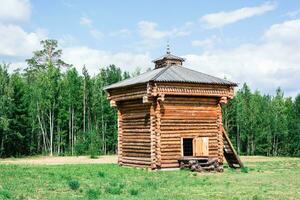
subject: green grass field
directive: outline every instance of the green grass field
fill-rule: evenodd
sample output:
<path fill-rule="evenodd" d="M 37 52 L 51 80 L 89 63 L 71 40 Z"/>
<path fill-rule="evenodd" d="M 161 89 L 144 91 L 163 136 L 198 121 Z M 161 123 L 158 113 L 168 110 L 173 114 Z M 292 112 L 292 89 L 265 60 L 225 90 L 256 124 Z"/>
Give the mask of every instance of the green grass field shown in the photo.
<path fill-rule="evenodd" d="M 172 171 L 163 171 L 153 172 L 142 169 L 127 168 L 112 164 L 68 165 L 43 166 L 15 165 L 0 165 L 0 199 L 119 199 L 209 199 L 300 199 L 300 158 L 278 158 L 250 157 L 242 159 L 247 167 L 245 170 L 232 170 L 226 168 L 224 173 L 204 173 L 200 174 L 184 170 Z"/>

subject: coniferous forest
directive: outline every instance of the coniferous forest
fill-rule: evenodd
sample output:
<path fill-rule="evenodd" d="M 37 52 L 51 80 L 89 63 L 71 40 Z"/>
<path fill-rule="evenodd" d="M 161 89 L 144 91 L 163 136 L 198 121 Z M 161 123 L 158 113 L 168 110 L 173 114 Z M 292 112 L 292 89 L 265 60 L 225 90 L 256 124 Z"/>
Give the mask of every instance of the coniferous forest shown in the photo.
<path fill-rule="evenodd" d="M 26 60 L 28 67 L 22 71 L 9 72 L 9 64 L 0 64 L 0 157 L 23 156 L 40 154 L 53 155 L 89 155 L 93 156 L 103 154 L 115 153 L 117 146 L 117 120 L 116 111 L 110 107 L 106 94 L 103 88 L 108 85 L 138 74 L 138 70 L 132 74 L 122 70 L 114 65 L 99 68 L 99 74 L 91 76 L 84 66 L 80 73 L 70 64 L 64 62 L 61 57 L 63 52 L 59 48 L 56 40 L 46 40 L 41 42 L 42 49 L 33 53 L 33 57 Z M 289 156 L 300 156 L 300 93 L 296 98 L 284 97 L 284 93 L 279 87 L 274 96 L 261 94 L 258 90 L 254 92 L 245 84 L 237 91 L 235 97 L 228 104 L 223 106 L 223 115 L 224 125 L 239 153 L 246 155 Z"/>

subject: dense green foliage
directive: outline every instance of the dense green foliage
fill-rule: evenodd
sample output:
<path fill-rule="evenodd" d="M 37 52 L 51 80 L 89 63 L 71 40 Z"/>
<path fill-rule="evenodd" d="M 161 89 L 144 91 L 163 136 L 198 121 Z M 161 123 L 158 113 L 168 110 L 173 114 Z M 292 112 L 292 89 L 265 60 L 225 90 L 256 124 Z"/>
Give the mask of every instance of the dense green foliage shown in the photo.
<path fill-rule="evenodd" d="M 0 157 L 31 155 L 44 153 L 45 154 L 69 155 L 90 154 L 92 158 L 100 154 L 115 153 L 117 140 L 117 121 L 116 110 L 110 107 L 106 94 L 102 88 L 107 85 L 117 82 L 131 75 L 127 72 L 123 72 L 117 67 L 113 65 L 100 69 L 98 74 L 90 76 L 84 66 L 81 74 L 73 67 L 61 59 L 62 51 L 57 49 L 57 42 L 53 40 L 41 41 L 42 50 L 34 52 L 33 57 L 27 60 L 28 68 L 22 73 L 18 72 L 8 73 L 8 65 L 0 64 Z M 250 155 L 279 155 L 300 156 L 300 94 L 294 99 L 284 97 L 282 92 L 279 88 L 275 96 L 262 95 L 257 91 L 252 93 L 246 84 L 237 93 L 234 99 L 224 106 L 223 113 L 224 127 L 228 132 L 239 153 Z M 141 69 L 137 68 L 132 76 L 138 75 Z"/>
<path fill-rule="evenodd" d="M 278 88 L 275 96 L 266 95 L 262 95 L 256 90 L 253 94 L 249 88 L 245 83 L 242 88 L 238 91 L 233 100 L 223 107 L 223 116 L 224 126 L 230 136 L 232 141 L 236 146 L 238 153 L 248 155 L 287 156 L 300 156 L 300 94 L 293 100 L 291 97 L 285 98 L 282 90 Z"/>
<path fill-rule="evenodd" d="M 83 66 L 82 75 L 73 67 L 61 60 L 62 51 L 57 49 L 57 42 L 54 40 L 47 40 L 41 42 L 43 49 L 34 53 L 33 57 L 27 60 L 28 68 L 22 73 L 16 71 L 12 73 L 8 73 L 8 65 L 0 65 L 0 157 L 18 156 L 40 154 L 53 154 L 62 155 L 69 154 L 73 155 L 77 154 L 89 154 L 93 157 L 100 154 L 114 153 L 116 148 L 117 128 L 116 110 L 110 107 L 106 94 L 102 87 L 119 81 L 130 76 L 127 72 L 122 73 L 120 69 L 113 65 L 104 68 L 100 68 L 98 74 L 91 77 Z"/>
<path fill-rule="evenodd" d="M 222 199 L 234 200 L 255 199 L 259 200 L 266 199 L 300 199 L 300 193 L 299 189 L 300 185 L 300 158 L 260 157 L 254 157 L 249 158 L 241 157 L 248 170 L 236 170 L 225 168 L 225 172 L 221 174 L 217 173 L 196 173 L 188 170 L 168 171 L 160 171 L 152 172 L 147 170 L 121 167 L 114 164 L 63 165 L 50 166 L 44 165 L 36 166 L 20 165 L 0 165 L 0 199 L 97 199 L 142 199 L 165 200 L 170 199 L 174 200 L 193 199 Z M 77 190 L 72 190 L 74 184 Z"/>

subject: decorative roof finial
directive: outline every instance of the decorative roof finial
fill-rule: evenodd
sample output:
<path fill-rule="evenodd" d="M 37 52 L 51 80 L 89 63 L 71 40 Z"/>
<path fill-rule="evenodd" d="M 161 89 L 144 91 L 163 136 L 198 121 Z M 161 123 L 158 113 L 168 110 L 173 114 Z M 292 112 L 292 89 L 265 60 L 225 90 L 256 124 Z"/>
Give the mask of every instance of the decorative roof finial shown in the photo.
<path fill-rule="evenodd" d="M 171 53 L 170 50 L 169 39 L 167 42 L 166 54 L 170 54 Z"/>

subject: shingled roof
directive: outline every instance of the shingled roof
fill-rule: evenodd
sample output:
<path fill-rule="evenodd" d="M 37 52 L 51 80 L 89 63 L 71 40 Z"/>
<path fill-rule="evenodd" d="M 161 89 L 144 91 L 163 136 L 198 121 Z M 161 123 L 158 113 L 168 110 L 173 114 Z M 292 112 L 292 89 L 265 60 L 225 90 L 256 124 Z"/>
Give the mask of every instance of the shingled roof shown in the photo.
<path fill-rule="evenodd" d="M 165 82 L 188 83 L 210 84 L 217 85 L 222 85 L 237 86 L 237 84 L 229 81 L 212 76 L 193 70 L 187 68 L 182 66 L 175 65 L 171 65 L 169 66 L 155 69 L 151 71 L 146 72 L 138 76 L 124 80 L 114 84 L 108 86 L 104 88 L 106 90 L 134 85 L 139 84 L 145 83 L 153 81 L 154 82 Z"/>
<path fill-rule="evenodd" d="M 151 62 L 154 62 L 165 59 L 173 59 L 178 60 L 185 61 L 185 59 L 178 56 L 176 56 L 170 53 L 167 53 L 161 57 L 154 60 Z"/>

